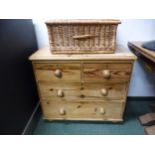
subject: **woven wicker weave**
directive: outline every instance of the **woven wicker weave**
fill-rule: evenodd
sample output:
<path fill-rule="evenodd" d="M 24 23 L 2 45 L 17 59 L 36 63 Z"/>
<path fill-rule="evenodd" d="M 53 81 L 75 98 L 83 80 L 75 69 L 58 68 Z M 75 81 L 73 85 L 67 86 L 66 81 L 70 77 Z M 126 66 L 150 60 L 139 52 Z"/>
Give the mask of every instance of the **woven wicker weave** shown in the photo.
<path fill-rule="evenodd" d="M 63 53 L 61 54 L 75 53 L 79 54 L 80 53 L 91 53 L 89 54 L 96 53 L 114 53 L 115 49 L 116 41 L 116 35 L 117 27 L 121 22 L 118 20 L 54 20 L 46 22 L 46 24 L 48 29 L 48 33 L 50 42 L 50 46 L 52 53 Z"/>

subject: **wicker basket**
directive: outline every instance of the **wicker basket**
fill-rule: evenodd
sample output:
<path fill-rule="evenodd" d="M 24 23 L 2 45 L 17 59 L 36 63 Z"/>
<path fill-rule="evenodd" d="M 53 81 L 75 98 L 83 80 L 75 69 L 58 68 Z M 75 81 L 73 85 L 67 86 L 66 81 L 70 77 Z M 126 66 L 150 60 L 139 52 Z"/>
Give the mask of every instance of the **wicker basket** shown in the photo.
<path fill-rule="evenodd" d="M 78 53 L 76 54 L 88 53 L 92 54 L 93 53 L 114 53 L 115 49 L 116 41 L 116 35 L 117 27 L 121 22 L 118 20 L 54 20 L 46 22 L 46 23 L 48 31 L 50 46 L 52 53 L 58 54 Z"/>

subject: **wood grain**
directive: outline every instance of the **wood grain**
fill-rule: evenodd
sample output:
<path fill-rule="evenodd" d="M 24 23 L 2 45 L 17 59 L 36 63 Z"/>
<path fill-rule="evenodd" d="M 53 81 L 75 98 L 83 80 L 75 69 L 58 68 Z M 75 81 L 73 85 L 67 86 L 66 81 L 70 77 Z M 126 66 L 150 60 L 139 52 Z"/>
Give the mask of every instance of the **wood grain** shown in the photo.
<path fill-rule="evenodd" d="M 44 119 L 53 120 L 91 120 L 110 121 L 114 121 L 112 122 L 118 121 L 122 121 L 122 113 L 121 106 L 122 108 L 122 103 L 118 102 L 109 103 L 104 102 L 106 103 L 95 102 L 91 103 L 86 102 L 82 104 L 80 103 L 76 103 L 76 100 L 74 104 L 72 103 L 56 103 L 48 101 L 42 101 Z M 64 115 L 61 114 L 64 109 L 65 113 Z M 104 108 L 104 113 L 102 113 L 102 111 Z"/>
<path fill-rule="evenodd" d="M 47 47 L 40 49 L 34 53 L 34 54 L 29 57 L 29 59 L 34 61 L 45 60 L 45 62 L 50 60 L 55 61 L 66 61 L 64 60 L 71 61 L 78 61 L 76 60 L 83 61 L 81 60 L 88 61 L 93 61 L 97 60 L 104 61 L 111 61 L 109 60 L 115 61 L 119 61 L 119 62 L 123 61 L 127 62 L 128 61 L 132 62 L 130 61 L 136 60 L 137 57 L 126 48 L 121 45 L 117 45 L 115 53 L 111 54 L 60 54 L 52 54 L 50 51 L 49 47 Z"/>
<path fill-rule="evenodd" d="M 123 116 L 126 105 L 126 101 L 129 83 L 131 75 L 133 63 L 136 58 L 133 54 L 123 51 L 110 55 L 111 54 L 99 55 L 52 55 L 47 48 L 39 51 L 30 57 L 32 61 L 37 84 L 38 88 L 38 92 L 41 100 L 41 106 L 43 113 L 43 118 L 49 120 L 84 120 L 111 121 L 115 122 L 119 121 L 123 121 Z"/>
<path fill-rule="evenodd" d="M 62 64 L 58 64 L 60 63 L 54 64 L 50 64 L 50 63 L 48 64 L 34 64 L 35 71 L 36 73 L 36 77 L 37 81 L 41 81 L 58 82 L 63 82 L 65 81 L 74 82 L 72 81 L 76 82 L 80 82 L 81 79 L 80 64 L 66 64 L 68 63 Z M 60 76 L 62 77 L 57 77 L 55 74 L 55 73 L 58 68 L 60 70 L 62 75 Z"/>
<path fill-rule="evenodd" d="M 103 84 L 99 83 L 95 84 L 86 84 L 82 85 L 79 83 L 61 83 L 63 84 L 55 83 L 39 83 L 39 87 L 41 94 L 41 98 L 45 99 L 47 98 L 54 102 L 58 102 L 77 101 L 100 101 L 109 100 L 107 101 L 114 100 L 125 100 L 126 96 L 126 84 Z M 101 89 L 106 89 L 107 91 L 107 95 L 103 95 L 101 91 L 103 90 Z M 63 97 L 59 95 L 60 89 L 63 93 Z"/>
<path fill-rule="evenodd" d="M 83 69 L 84 75 L 84 81 L 87 82 L 91 81 L 94 82 L 104 82 L 117 81 L 115 82 L 122 81 L 127 81 L 125 82 L 129 81 L 130 76 L 131 72 L 132 64 L 118 64 L 112 63 L 114 64 L 109 64 L 103 63 L 97 64 L 91 63 L 93 64 L 84 64 L 84 71 Z M 110 72 L 110 76 L 109 78 L 105 78 L 103 74 L 105 74 L 102 72 L 106 70 L 108 70 Z"/>

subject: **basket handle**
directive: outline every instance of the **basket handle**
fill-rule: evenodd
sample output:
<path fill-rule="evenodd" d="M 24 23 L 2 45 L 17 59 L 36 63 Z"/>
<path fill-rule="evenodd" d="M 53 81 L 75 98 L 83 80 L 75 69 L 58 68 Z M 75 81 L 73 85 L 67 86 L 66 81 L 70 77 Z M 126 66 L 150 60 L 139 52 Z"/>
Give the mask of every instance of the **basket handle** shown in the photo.
<path fill-rule="evenodd" d="M 99 37 L 96 35 L 87 34 L 83 35 L 77 35 L 71 37 L 74 39 L 88 39 L 96 37 Z"/>

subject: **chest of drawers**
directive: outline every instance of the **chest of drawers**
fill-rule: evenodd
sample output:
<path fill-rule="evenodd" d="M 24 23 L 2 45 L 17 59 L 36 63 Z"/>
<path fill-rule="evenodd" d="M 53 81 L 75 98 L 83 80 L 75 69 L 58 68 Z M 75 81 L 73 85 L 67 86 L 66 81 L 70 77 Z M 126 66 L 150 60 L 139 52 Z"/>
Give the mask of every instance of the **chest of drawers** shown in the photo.
<path fill-rule="evenodd" d="M 133 54 L 129 52 L 125 49 L 119 46 L 115 54 L 72 55 L 52 55 L 47 46 L 47 48 L 41 49 L 32 55 L 30 59 L 33 65 L 36 81 L 38 88 L 38 92 L 40 97 L 40 101 L 43 114 L 43 118 L 49 120 L 86 120 L 109 121 L 117 122 L 123 120 L 123 116 L 126 103 L 126 100 L 130 78 L 131 76 L 133 63 L 136 58 Z"/>

